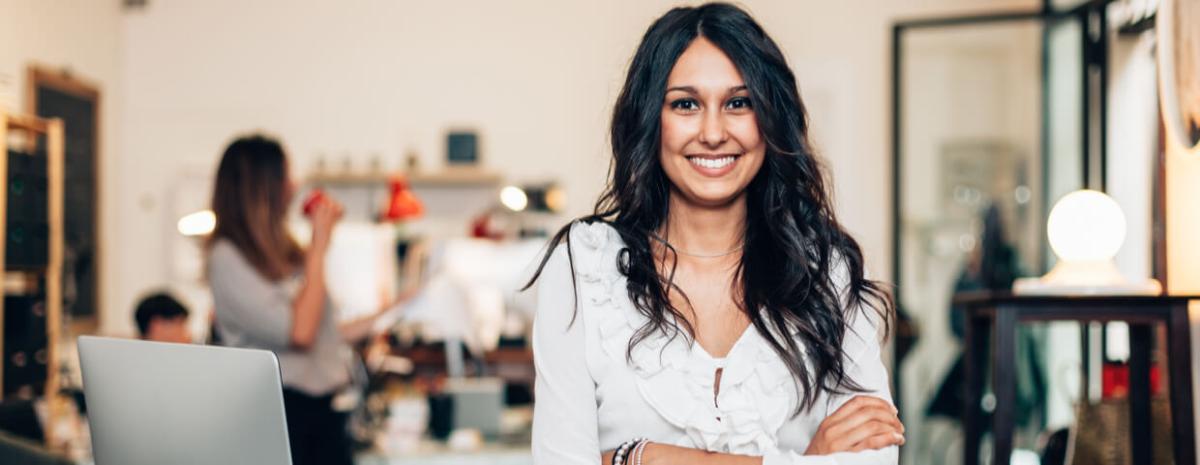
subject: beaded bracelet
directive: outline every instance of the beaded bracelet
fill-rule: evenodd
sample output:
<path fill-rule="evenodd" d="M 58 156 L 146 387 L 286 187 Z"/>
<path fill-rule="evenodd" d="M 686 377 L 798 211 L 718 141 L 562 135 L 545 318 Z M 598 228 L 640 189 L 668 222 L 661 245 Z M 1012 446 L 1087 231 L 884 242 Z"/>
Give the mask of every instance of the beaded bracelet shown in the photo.
<path fill-rule="evenodd" d="M 643 453 L 645 449 L 650 443 L 649 439 L 644 439 L 638 443 L 635 447 L 634 455 L 635 459 L 633 462 L 634 465 L 642 465 L 642 459 Z"/>
<path fill-rule="evenodd" d="M 610 465 L 626 465 L 625 459 L 628 457 L 632 449 L 647 439 L 643 438 L 636 438 L 622 443 L 615 451 Z"/>

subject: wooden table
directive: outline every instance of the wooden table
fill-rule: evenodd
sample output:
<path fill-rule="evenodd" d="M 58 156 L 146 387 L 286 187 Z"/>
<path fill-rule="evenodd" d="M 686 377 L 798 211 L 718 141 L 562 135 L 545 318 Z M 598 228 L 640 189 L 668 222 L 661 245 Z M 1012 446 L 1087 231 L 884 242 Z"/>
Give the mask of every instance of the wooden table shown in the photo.
<path fill-rule="evenodd" d="M 996 400 L 992 422 L 994 443 L 992 464 L 1009 464 L 1013 445 L 1015 386 L 1016 332 L 1018 323 L 1036 321 L 1127 322 L 1130 326 L 1129 390 L 1131 451 L 1134 464 L 1152 464 L 1150 401 L 1150 357 L 1153 325 L 1163 323 L 1166 328 L 1169 365 L 1168 369 L 1175 464 L 1196 464 L 1192 378 L 1192 359 L 1188 305 L 1190 300 L 1199 300 L 1200 296 L 1019 296 L 989 293 L 961 293 L 953 301 L 967 313 L 965 361 L 966 389 L 963 423 L 965 437 L 964 464 L 979 463 L 979 447 L 983 432 L 983 414 L 981 407 L 988 353 L 987 334 L 990 328 L 993 353 L 993 389 Z"/>

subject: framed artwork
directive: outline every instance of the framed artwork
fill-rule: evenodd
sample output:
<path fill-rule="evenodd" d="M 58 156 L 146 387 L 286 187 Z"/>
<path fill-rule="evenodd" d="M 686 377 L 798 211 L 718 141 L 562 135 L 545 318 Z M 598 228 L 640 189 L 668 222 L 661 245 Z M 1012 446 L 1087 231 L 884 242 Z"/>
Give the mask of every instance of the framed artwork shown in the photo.
<path fill-rule="evenodd" d="M 101 94 L 99 86 L 66 70 L 32 65 L 28 68 L 26 104 L 29 112 L 45 118 L 61 118 L 64 122 L 65 139 L 64 180 L 67 187 L 64 192 L 64 261 L 63 266 L 64 314 L 76 334 L 95 331 L 100 313 L 101 289 L 99 278 L 102 256 L 99 221 L 100 163 Z"/>
<path fill-rule="evenodd" d="M 479 161 L 479 156 L 478 137 L 476 132 L 465 130 L 453 130 L 448 133 L 447 138 L 447 162 L 451 165 L 477 165 Z"/>

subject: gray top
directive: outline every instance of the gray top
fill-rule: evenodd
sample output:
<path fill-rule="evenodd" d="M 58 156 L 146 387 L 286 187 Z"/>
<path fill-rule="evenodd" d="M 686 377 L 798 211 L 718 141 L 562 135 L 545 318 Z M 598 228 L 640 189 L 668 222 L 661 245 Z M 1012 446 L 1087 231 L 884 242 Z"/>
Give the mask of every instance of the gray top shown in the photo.
<path fill-rule="evenodd" d="M 306 351 L 297 350 L 290 344 L 293 316 L 292 303 L 303 281 L 302 275 L 297 274 L 279 281 L 271 281 L 260 274 L 231 242 L 219 239 L 212 247 L 208 262 L 208 278 L 212 290 L 216 325 L 225 346 L 271 350 L 278 356 L 284 386 L 315 396 L 330 394 L 349 383 L 349 347 L 341 338 L 332 306 L 328 298 L 314 344 Z"/>

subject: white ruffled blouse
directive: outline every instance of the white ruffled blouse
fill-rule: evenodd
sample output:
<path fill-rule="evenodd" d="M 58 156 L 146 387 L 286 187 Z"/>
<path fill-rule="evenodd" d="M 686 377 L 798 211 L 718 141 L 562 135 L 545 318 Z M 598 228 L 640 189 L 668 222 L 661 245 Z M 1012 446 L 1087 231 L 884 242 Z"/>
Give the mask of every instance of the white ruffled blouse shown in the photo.
<path fill-rule="evenodd" d="M 722 360 L 710 356 L 699 344 L 655 333 L 633 347 L 631 361 L 627 362 L 626 352 L 631 335 L 647 321 L 633 306 L 626 291 L 626 279 L 617 269 L 618 254 L 624 243 L 610 225 L 575 223 L 570 232 L 571 258 L 561 244 L 553 253 L 539 281 L 533 347 L 537 375 L 532 449 L 536 465 L 599 465 L 601 453 L 635 437 L 646 437 L 655 442 L 718 452 L 763 457 L 763 465 L 853 465 L 896 464 L 898 448 L 817 456 L 802 456 L 822 420 L 854 395 L 822 395 L 814 407 L 794 417 L 798 398 L 791 374 L 763 337 L 751 325 Z M 848 376 L 874 395 L 889 400 L 888 376 L 881 359 L 877 328 L 872 320 L 859 313 L 843 341 Z M 718 396 L 713 397 L 716 369 L 723 368 Z M 572 264 L 576 283 L 572 286 Z"/>

